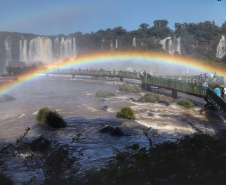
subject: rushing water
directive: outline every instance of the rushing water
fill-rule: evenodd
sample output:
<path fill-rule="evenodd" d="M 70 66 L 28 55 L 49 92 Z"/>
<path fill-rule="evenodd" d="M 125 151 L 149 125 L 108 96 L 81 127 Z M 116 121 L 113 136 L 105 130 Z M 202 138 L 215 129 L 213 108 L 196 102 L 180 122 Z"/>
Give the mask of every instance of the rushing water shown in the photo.
<path fill-rule="evenodd" d="M 133 102 L 132 99 L 138 99 L 145 93 L 131 94 L 118 92 L 118 86 L 122 84 L 118 79 L 103 79 L 95 80 L 91 78 L 77 77 L 74 80 L 67 76 L 63 77 L 51 76 L 48 78 L 44 77 L 24 84 L 9 94 L 15 97 L 15 100 L 7 102 L 0 102 L 0 137 L 1 141 L 15 141 L 15 139 L 22 135 L 27 127 L 31 128 L 27 136 L 28 140 L 37 136 L 43 135 L 48 138 L 57 140 L 63 143 L 67 143 L 79 133 L 82 133 L 83 140 L 78 144 L 82 149 L 84 154 L 81 160 L 84 168 L 93 165 L 102 164 L 113 155 L 115 149 L 121 149 L 134 143 L 139 143 L 140 145 L 148 147 L 148 139 L 143 135 L 143 130 L 151 127 L 158 130 L 161 137 L 154 140 L 154 143 L 161 142 L 166 139 L 174 139 L 189 134 L 195 133 L 195 130 L 190 123 L 199 129 L 212 135 L 218 133 L 224 132 L 226 128 L 223 121 L 217 112 L 213 111 L 208 111 L 205 113 L 200 113 L 200 106 L 206 104 L 203 99 L 179 93 L 179 96 L 188 98 L 192 100 L 196 103 L 195 107 L 189 110 L 177 105 L 175 100 L 170 97 L 170 92 L 162 89 L 158 90 L 161 100 L 167 101 L 170 105 L 166 105 L 162 103 L 145 103 Z M 44 107 L 48 107 L 53 110 L 55 110 L 62 115 L 68 124 L 66 128 L 56 130 L 37 124 L 35 117 L 39 109 Z M 13 178 L 19 181 L 23 179 L 26 168 L 18 161 L 9 167 L 8 174 L 14 174 Z M 116 112 L 120 110 L 124 106 L 129 106 L 135 111 L 136 117 L 135 121 L 120 119 L 116 118 Z M 124 131 L 127 136 L 117 137 L 111 136 L 107 134 L 100 133 L 99 130 L 109 125 L 114 127 L 118 126 Z M 105 90 L 114 92 L 116 96 L 104 99 L 95 97 L 95 92 L 99 90 Z M 130 83 L 135 83 L 139 84 L 139 81 L 130 81 Z M 5 81 L 2 77 L 0 81 Z M 18 168 L 22 169 L 18 173 Z"/>

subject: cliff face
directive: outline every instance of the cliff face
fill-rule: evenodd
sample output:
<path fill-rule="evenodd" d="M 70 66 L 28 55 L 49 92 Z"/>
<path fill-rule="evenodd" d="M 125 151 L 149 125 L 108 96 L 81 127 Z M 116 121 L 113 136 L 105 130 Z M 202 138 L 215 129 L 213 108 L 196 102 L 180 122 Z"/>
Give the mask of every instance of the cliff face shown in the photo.
<path fill-rule="evenodd" d="M 211 52 L 220 59 L 226 55 L 226 43 L 225 36 L 221 37 L 220 41 L 212 40 L 208 42 L 203 41 L 203 42 L 194 41 L 193 39 L 187 40 L 183 38 L 170 37 L 160 40 L 153 38 L 137 38 L 133 36 L 124 35 L 120 37 L 108 38 L 95 37 L 91 35 L 87 36 L 85 35 L 75 36 L 77 35 L 67 36 L 62 35 L 56 36 L 42 36 L 31 34 L 27 34 L 4 32 L 0 32 L 0 74 L 5 73 L 5 68 L 6 66 L 24 63 L 31 63 L 38 62 L 47 63 L 51 62 L 55 60 L 63 60 L 70 57 L 76 57 L 77 54 L 91 52 L 89 51 L 104 50 L 108 50 L 113 51 L 119 49 L 126 49 L 149 50 L 163 50 L 168 53 L 172 55 L 177 54 L 183 55 L 195 52 Z"/>

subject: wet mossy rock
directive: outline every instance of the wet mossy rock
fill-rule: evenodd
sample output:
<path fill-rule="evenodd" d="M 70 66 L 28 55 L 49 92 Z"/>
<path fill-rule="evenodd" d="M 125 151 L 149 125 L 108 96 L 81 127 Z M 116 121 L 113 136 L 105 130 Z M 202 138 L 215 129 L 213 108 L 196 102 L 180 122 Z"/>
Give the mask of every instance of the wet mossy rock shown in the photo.
<path fill-rule="evenodd" d="M 182 106 L 188 109 L 194 107 L 194 105 L 195 107 L 194 102 L 191 101 L 186 99 L 181 98 L 177 100 L 177 104 Z"/>
<path fill-rule="evenodd" d="M 118 112 L 117 113 L 117 117 L 122 118 L 132 119 L 132 120 L 136 119 L 135 115 L 133 111 L 130 107 L 122 107 L 120 111 Z"/>
<path fill-rule="evenodd" d="M 42 122 L 40 123 L 44 123 L 50 127 L 55 128 L 61 128 L 66 126 L 66 123 L 60 115 L 55 111 L 51 111 L 49 108 L 45 107 L 41 109 L 40 109 L 36 117 L 37 121 Z"/>

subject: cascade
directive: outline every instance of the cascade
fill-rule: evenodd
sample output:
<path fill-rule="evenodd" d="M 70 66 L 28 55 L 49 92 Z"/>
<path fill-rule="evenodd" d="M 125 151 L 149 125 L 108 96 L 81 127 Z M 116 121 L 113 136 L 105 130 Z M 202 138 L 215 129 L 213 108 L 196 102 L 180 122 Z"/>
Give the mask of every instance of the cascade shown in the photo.
<path fill-rule="evenodd" d="M 136 50 L 136 38 L 134 36 L 132 46 L 134 46 Z"/>
<path fill-rule="evenodd" d="M 113 42 L 111 38 L 110 43 L 110 51 L 113 51 L 114 49 Z"/>
<path fill-rule="evenodd" d="M 117 50 L 118 46 L 118 39 L 116 39 L 115 49 L 116 48 Z"/>
<path fill-rule="evenodd" d="M 11 37 L 10 36 L 6 38 L 8 39 L 5 40 L 5 44 L 6 56 L 6 61 L 4 69 L 4 73 L 6 73 L 6 67 L 9 66 L 9 61 L 12 61 L 11 48 Z"/>
<path fill-rule="evenodd" d="M 25 62 L 27 62 L 27 40 L 23 39 L 25 40 L 20 40 L 19 46 L 20 52 L 20 61 Z"/>
<path fill-rule="evenodd" d="M 53 58 L 53 54 L 52 43 L 51 39 L 47 38 L 44 38 L 39 37 L 32 39 L 29 44 L 29 50 L 28 54 L 29 62 L 48 62 L 52 60 Z"/>
<path fill-rule="evenodd" d="M 175 39 L 170 38 L 172 37 L 168 37 L 164 39 L 159 41 L 159 44 L 161 44 L 163 49 L 169 53 L 171 55 L 172 55 L 176 52 L 179 52 L 177 53 L 181 54 L 181 48 L 180 41 L 180 37 Z"/>
<path fill-rule="evenodd" d="M 223 58 L 226 54 L 226 43 L 225 36 L 222 35 L 221 39 L 220 40 L 218 45 L 217 46 L 216 57 L 221 58 Z"/>

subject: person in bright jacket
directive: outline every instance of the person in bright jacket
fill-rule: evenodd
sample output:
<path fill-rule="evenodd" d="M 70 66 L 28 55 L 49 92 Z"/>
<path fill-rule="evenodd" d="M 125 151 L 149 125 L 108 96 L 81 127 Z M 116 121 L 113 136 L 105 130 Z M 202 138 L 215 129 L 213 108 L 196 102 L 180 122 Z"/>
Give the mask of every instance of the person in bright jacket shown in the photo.
<path fill-rule="evenodd" d="M 214 89 L 214 93 L 218 95 L 220 97 L 221 96 L 221 92 L 219 87 L 218 86 Z"/>

